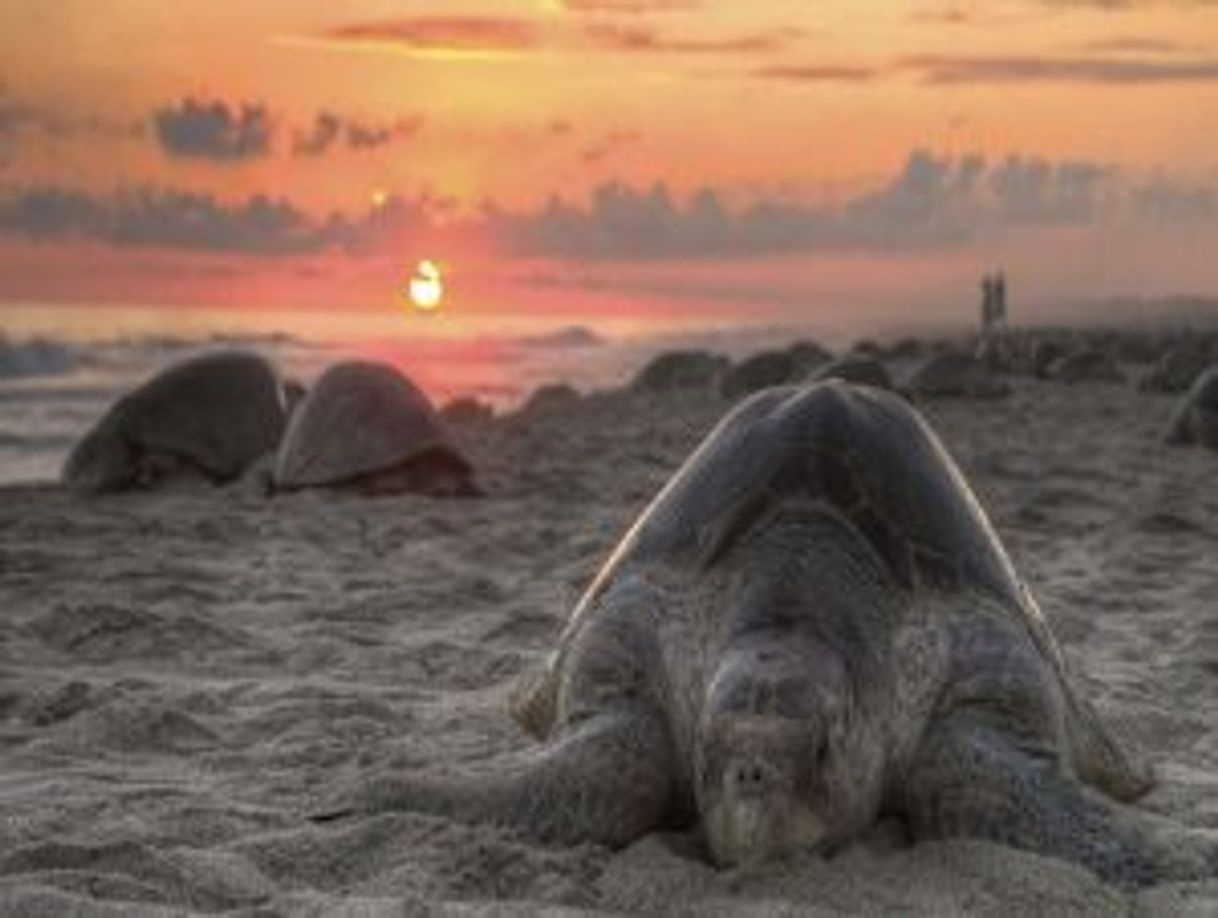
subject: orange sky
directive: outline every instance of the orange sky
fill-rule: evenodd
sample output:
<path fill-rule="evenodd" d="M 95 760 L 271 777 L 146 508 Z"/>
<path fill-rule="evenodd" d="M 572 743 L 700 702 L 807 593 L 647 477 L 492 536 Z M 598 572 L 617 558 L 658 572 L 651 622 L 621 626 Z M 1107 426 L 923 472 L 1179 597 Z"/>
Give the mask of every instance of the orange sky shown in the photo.
<path fill-rule="evenodd" d="M 892 300 L 905 288 L 885 270 L 905 271 L 911 303 L 972 294 L 974 274 L 994 260 L 1025 268 L 1024 288 L 1048 300 L 1092 293 L 1217 291 L 1218 267 L 1218 4 L 1189 0 L 810 3 L 806 0 L 499 0 L 495 3 L 286 0 L 173 5 L 155 0 L 16 0 L 0 6 L 0 300 L 164 301 L 385 308 L 399 266 L 427 256 L 447 262 L 470 311 L 721 310 L 784 314 L 803 298 Z M 579 209 L 573 229 L 538 219 L 554 196 Z M 610 181 L 628 192 L 598 208 L 587 202 Z M 258 194 L 291 208 L 271 215 L 245 205 Z M 1059 256 L 1069 236 L 1072 268 L 1041 266 Z M 709 210 L 686 202 L 703 187 L 714 192 Z M 782 208 L 783 219 L 741 217 L 751 209 Z"/>

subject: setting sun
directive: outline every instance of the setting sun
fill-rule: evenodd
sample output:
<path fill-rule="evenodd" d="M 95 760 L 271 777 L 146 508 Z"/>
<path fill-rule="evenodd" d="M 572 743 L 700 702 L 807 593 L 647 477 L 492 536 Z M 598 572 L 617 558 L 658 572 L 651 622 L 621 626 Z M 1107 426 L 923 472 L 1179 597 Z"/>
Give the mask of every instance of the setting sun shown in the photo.
<path fill-rule="evenodd" d="M 440 270 L 437 264 L 430 260 L 424 260 L 419 262 L 408 284 L 409 299 L 416 309 L 424 311 L 433 311 L 439 308 L 443 299 L 444 289 Z"/>

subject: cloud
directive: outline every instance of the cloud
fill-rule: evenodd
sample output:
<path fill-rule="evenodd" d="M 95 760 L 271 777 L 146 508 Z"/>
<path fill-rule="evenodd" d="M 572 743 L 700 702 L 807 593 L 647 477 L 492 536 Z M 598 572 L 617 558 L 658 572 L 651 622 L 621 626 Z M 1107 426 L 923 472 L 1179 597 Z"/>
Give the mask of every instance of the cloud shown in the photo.
<path fill-rule="evenodd" d="M 1164 55 L 1184 55 L 1195 54 L 1200 50 L 1199 46 L 1172 40 L 1140 37 L 1120 37 L 1095 40 L 1079 46 L 1084 50 L 1094 52 Z"/>
<path fill-rule="evenodd" d="M 1108 220 L 1165 221 L 1218 219 L 1218 202 L 1212 189 L 1174 184 L 1162 178 L 1138 184 L 1106 165 L 1082 161 L 1051 162 L 1040 158 L 1013 156 L 991 164 L 980 156 L 938 157 L 926 151 L 913 151 L 897 174 L 877 189 L 833 207 L 765 199 L 732 210 L 717 191 L 706 188 L 680 202 L 663 183 L 641 191 L 614 182 L 599 187 L 585 206 L 555 198 L 533 214 L 497 214 L 498 232 L 518 253 L 574 259 L 638 259 L 737 257 L 821 249 L 889 250 L 960 244 L 984 234 L 1022 228 L 1096 225 Z"/>
<path fill-rule="evenodd" d="M 596 23 L 585 27 L 584 37 L 593 48 L 606 51 L 629 52 L 695 54 L 735 54 L 770 53 L 784 48 L 798 33 L 792 30 L 782 30 L 739 35 L 725 38 L 699 38 L 665 35 L 651 28 L 603 23 Z"/>
<path fill-rule="evenodd" d="M 878 69 L 861 65 L 774 65 L 758 68 L 753 71 L 753 76 L 765 79 L 807 83 L 835 82 L 864 82 L 872 80 L 882 72 Z"/>
<path fill-rule="evenodd" d="M 1013 231 L 1070 228 L 1218 224 L 1218 189 L 1159 174 L 1141 180 L 1101 163 L 1080 160 L 1052 161 L 1033 156 L 1013 156 L 991 162 L 978 155 L 950 157 L 915 149 L 892 177 L 873 190 L 832 206 L 763 196 L 743 206 L 729 206 L 723 192 L 707 188 L 681 199 L 662 182 L 644 190 L 613 182 L 598 187 L 586 203 L 571 203 L 556 197 L 538 208 L 509 212 L 490 204 L 474 215 L 457 215 L 451 201 L 428 197 L 394 198 L 359 215 L 312 216 L 287 199 L 258 195 L 234 203 L 182 190 L 130 189 L 99 196 L 56 186 L 13 188 L 0 192 L 0 234 L 45 241 L 85 239 L 127 247 L 170 247 L 184 250 L 283 255 L 335 250 L 353 255 L 401 251 L 404 245 L 491 238 L 514 254 L 583 261 L 736 258 L 807 251 L 887 252 L 949 247 Z"/>
<path fill-rule="evenodd" d="M 153 124 L 158 142 L 167 153 L 176 157 L 234 161 L 267 155 L 270 148 L 271 125 L 266 107 L 260 104 L 246 104 L 231 108 L 223 101 L 202 101 L 188 96 L 178 104 L 160 108 L 153 114 Z"/>
<path fill-rule="evenodd" d="M 354 219 L 337 212 L 320 219 L 312 217 L 286 199 L 257 195 L 229 204 L 210 195 L 170 189 L 124 189 L 109 195 L 96 195 L 49 185 L 9 190 L 0 197 L 0 233 L 46 242 L 67 239 L 93 240 L 126 247 L 160 246 L 188 250 L 268 255 L 300 254 L 335 248 L 354 253 L 370 250 L 402 233 L 430 228 L 434 211 L 443 204 L 427 198 L 413 199 L 394 198 Z"/>
<path fill-rule="evenodd" d="M 1218 58 L 1185 60 L 1142 59 L 1090 57 L 977 56 L 922 55 L 903 58 L 898 63 L 899 68 L 916 72 L 924 82 L 936 84 L 963 84 L 1057 81 L 1128 84 L 1194 81 L 1209 82 L 1218 80 Z"/>
<path fill-rule="evenodd" d="M 527 19 L 484 16 L 421 16 L 356 23 L 334 27 L 325 33 L 325 37 L 342 41 L 390 44 L 421 51 L 459 51 L 485 52 L 525 50 L 538 45 L 540 37 L 538 27 Z"/>
<path fill-rule="evenodd" d="M 701 0 L 560 0 L 560 6 L 567 11 L 577 13 L 644 14 L 703 8 L 704 4 Z"/>
<path fill-rule="evenodd" d="M 329 111 L 320 111 L 315 117 L 313 124 L 306 130 L 299 130 L 294 133 L 292 151 L 296 156 L 319 156 L 340 142 L 352 150 L 363 150 L 376 148 L 397 140 L 414 136 L 422 126 L 422 119 L 418 117 L 402 118 L 386 123 L 372 124 L 339 115 Z"/>
<path fill-rule="evenodd" d="M 116 137 L 137 135 L 143 130 L 139 123 L 118 121 L 95 115 L 84 116 L 68 111 L 59 111 L 49 107 L 15 99 L 0 89 L 0 151 L 14 144 L 19 134 L 25 131 L 37 131 L 47 137 L 62 139 L 84 134 Z"/>
<path fill-rule="evenodd" d="M 621 149 L 641 140 L 643 135 L 637 131 L 628 130 L 611 132 L 595 144 L 585 149 L 581 154 L 581 159 L 588 164 L 599 164 Z"/>

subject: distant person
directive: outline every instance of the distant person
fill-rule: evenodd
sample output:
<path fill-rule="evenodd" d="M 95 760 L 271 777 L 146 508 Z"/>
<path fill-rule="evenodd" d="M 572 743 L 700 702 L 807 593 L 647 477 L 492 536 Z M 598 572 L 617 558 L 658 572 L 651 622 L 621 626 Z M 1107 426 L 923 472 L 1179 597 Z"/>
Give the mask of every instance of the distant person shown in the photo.
<path fill-rule="evenodd" d="M 993 325 L 1007 328 L 1006 287 L 1005 275 L 1000 270 L 994 277 L 992 282 L 993 300 Z"/>
<path fill-rule="evenodd" d="M 989 337 L 994 318 L 995 289 L 994 279 L 986 273 L 983 277 L 981 284 L 982 295 L 981 310 L 981 336 L 983 340 Z"/>

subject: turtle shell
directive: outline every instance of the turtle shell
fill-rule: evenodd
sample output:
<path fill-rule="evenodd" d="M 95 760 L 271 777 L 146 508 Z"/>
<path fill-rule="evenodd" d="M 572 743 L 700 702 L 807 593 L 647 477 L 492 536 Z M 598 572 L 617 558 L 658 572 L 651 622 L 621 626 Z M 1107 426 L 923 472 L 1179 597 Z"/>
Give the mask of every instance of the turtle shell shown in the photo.
<path fill-rule="evenodd" d="M 426 396 L 405 376 L 389 365 L 366 361 L 348 361 L 331 366 L 322 375 L 295 410 L 276 458 L 274 477 L 277 486 L 285 489 L 338 485 L 391 469 L 436 451 L 452 460 L 459 468 L 468 471 L 470 467 L 455 446 L 442 421 Z"/>
<path fill-rule="evenodd" d="M 196 356 L 165 369 L 117 401 L 69 455 L 62 476 L 67 485 L 86 492 L 118 490 L 134 485 L 139 459 L 154 454 L 180 459 L 217 482 L 236 479 L 253 461 L 276 446 L 287 422 L 282 384 L 273 366 L 260 355 L 239 351 L 219 351 Z"/>

